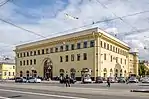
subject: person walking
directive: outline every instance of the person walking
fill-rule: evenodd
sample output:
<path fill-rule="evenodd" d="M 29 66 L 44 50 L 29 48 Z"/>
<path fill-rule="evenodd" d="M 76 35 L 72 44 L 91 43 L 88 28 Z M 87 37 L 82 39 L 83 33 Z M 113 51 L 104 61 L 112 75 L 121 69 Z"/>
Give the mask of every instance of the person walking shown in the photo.
<path fill-rule="evenodd" d="M 70 79 L 67 73 L 65 80 L 66 78 L 66 87 L 70 87 Z"/>
<path fill-rule="evenodd" d="M 106 86 L 110 87 L 110 80 L 111 79 L 107 78 L 107 83 L 108 85 Z"/>

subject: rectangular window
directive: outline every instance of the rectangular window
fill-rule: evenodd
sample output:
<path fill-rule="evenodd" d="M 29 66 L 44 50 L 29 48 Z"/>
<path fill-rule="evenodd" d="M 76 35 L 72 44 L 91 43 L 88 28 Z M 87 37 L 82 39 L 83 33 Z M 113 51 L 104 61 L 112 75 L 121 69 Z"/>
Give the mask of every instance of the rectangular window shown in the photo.
<path fill-rule="evenodd" d="M 71 61 L 74 61 L 74 54 L 72 54 L 71 57 Z"/>
<path fill-rule="evenodd" d="M 65 48 L 66 51 L 70 50 L 69 49 L 69 45 L 66 45 Z"/>
<path fill-rule="evenodd" d="M 38 55 L 40 55 L 40 50 L 38 50 Z"/>
<path fill-rule="evenodd" d="M 104 47 L 106 50 L 106 43 L 104 41 Z"/>
<path fill-rule="evenodd" d="M 34 59 L 34 66 L 36 63 L 36 59 Z"/>
<path fill-rule="evenodd" d="M 9 76 L 11 76 L 11 72 L 9 72 Z"/>
<path fill-rule="evenodd" d="M 80 54 L 77 54 L 77 61 L 80 61 Z"/>
<path fill-rule="evenodd" d="M 109 44 L 107 44 L 107 50 L 109 50 Z"/>
<path fill-rule="evenodd" d="M 111 63 L 113 59 L 113 58 L 111 54 Z"/>
<path fill-rule="evenodd" d="M 20 61 L 20 66 L 22 66 L 22 61 Z"/>
<path fill-rule="evenodd" d="M 19 53 L 17 53 L 17 57 L 19 58 Z"/>
<path fill-rule="evenodd" d="M 117 52 L 117 46 L 116 48 L 116 54 Z"/>
<path fill-rule="evenodd" d="M 60 46 L 60 50 L 62 53 L 63 49 L 63 46 Z"/>
<path fill-rule="evenodd" d="M 49 50 L 50 49 L 46 48 L 46 54 L 49 54 Z"/>
<path fill-rule="evenodd" d="M 20 57 L 22 57 L 22 53 L 20 53 Z"/>
<path fill-rule="evenodd" d="M 101 43 L 101 47 L 103 47 L 103 42 L 101 40 L 100 45 Z"/>
<path fill-rule="evenodd" d="M 44 49 L 42 49 L 42 54 L 44 54 Z"/>
<path fill-rule="evenodd" d="M 95 45 L 95 41 L 93 40 L 91 41 L 90 42 L 90 47 L 94 47 Z"/>
<path fill-rule="evenodd" d="M 26 55 L 24 51 L 24 53 L 24 58 Z"/>
<path fill-rule="evenodd" d="M 4 76 L 8 75 L 7 74 L 7 72 L 4 72 Z"/>
<path fill-rule="evenodd" d="M 30 60 L 30 65 L 32 65 L 32 60 Z"/>
<path fill-rule="evenodd" d="M 34 55 L 36 55 L 36 51 L 34 51 Z"/>
<path fill-rule="evenodd" d="M 50 48 L 50 53 L 53 53 L 53 48 Z"/>
<path fill-rule="evenodd" d="M 15 66 L 13 66 L 13 69 L 15 69 Z"/>
<path fill-rule="evenodd" d="M 119 47 L 118 49 L 118 55 L 119 53 Z"/>
<path fill-rule="evenodd" d="M 68 55 L 66 55 L 66 62 L 68 62 Z"/>
<path fill-rule="evenodd" d="M 87 48 L 87 41 L 85 41 L 83 47 L 86 48 Z"/>
<path fill-rule="evenodd" d="M 29 65 L 29 61 L 27 59 L 27 65 Z"/>
<path fill-rule="evenodd" d="M 74 50 L 74 44 L 71 44 L 71 50 Z"/>
<path fill-rule="evenodd" d="M 77 43 L 77 49 L 80 49 L 81 48 L 81 44 L 79 43 Z"/>
<path fill-rule="evenodd" d="M 31 52 L 30 50 L 30 56 L 34 55 L 33 54 L 32 50 Z"/>
<path fill-rule="evenodd" d="M 112 51 L 112 45 L 110 45 L 110 51 Z"/>
<path fill-rule="evenodd" d="M 113 52 L 115 52 L 115 47 L 113 45 Z"/>
<path fill-rule="evenodd" d="M 106 60 L 106 54 L 104 54 L 104 60 Z"/>
<path fill-rule="evenodd" d="M 13 77 L 15 75 L 14 71 L 13 73 Z"/>
<path fill-rule="evenodd" d="M 23 65 L 25 65 L 25 59 L 23 62 Z"/>
<path fill-rule="evenodd" d="M 122 57 L 121 59 L 121 65 L 122 63 Z"/>
<path fill-rule="evenodd" d="M 63 62 L 63 59 L 61 55 L 60 58 L 60 62 Z"/>
<path fill-rule="evenodd" d="M 118 63 L 118 57 L 116 57 L 116 63 Z"/>
<path fill-rule="evenodd" d="M 27 52 L 27 56 L 29 56 L 29 52 Z"/>
<path fill-rule="evenodd" d="M 58 52 L 58 48 L 56 46 L 55 48 L 55 52 Z"/>
<path fill-rule="evenodd" d="M 126 58 L 125 60 L 125 66 L 126 64 Z"/>
<path fill-rule="evenodd" d="M 87 53 L 83 53 L 83 59 L 86 60 L 87 60 Z"/>

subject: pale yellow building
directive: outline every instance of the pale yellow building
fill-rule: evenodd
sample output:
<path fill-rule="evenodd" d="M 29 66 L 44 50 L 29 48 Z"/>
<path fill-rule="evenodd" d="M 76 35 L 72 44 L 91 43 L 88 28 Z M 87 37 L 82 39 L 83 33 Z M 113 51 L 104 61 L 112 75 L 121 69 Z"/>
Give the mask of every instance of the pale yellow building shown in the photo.
<path fill-rule="evenodd" d="M 0 79 L 13 79 L 15 76 L 15 70 L 16 68 L 15 63 L 14 63 L 0 62 Z"/>
<path fill-rule="evenodd" d="M 127 76 L 130 74 L 129 57 L 130 56 L 134 54 L 129 55 L 129 53 L 130 47 L 125 43 L 114 37 L 103 31 L 98 28 L 93 28 L 86 30 L 77 32 L 66 35 L 64 35 L 39 41 L 16 46 L 16 66 L 17 76 L 40 76 L 46 78 L 52 78 L 57 76 L 62 75 L 68 74 L 72 76 L 76 76 L 77 78 L 81 78 L 81 77 L 85 72 L 90 73 L 93 78 L 99 76 L 106 77 L 113 76 Z M 134 65 L 131 69 L 137 70 L 138 66 L 134 60 L 133 65 Z M 137 76 L 137 72 L 132 72 L 135 73 Z"/>

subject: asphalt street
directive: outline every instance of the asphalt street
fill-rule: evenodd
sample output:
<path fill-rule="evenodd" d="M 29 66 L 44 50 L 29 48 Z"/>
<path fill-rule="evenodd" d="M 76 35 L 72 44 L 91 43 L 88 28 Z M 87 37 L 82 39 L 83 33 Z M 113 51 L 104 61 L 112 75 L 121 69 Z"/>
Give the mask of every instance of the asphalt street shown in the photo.
<path fill-rule="evenodd" d="M 140 88 L 144 89 L 145 88 L 149 88 L 149 86 L 138 86 L 141 84 L 112 84 L 112 87 L 107 89 L 106 84 L 75 84 L 70 88 L 66 88 L 64 84 L 54 84 L 42 83 L 36 84 L 28 83 L 24 84 L 16 83 L 0 83 L 0 99 L 48 99 L 46 98 L 51 99 L 127 99 L 148 99 L 149 95 L 149 94 L 143 93 L 133 93 L 129 92 L 130 89 L 135 88 L 135 89 Z"/>

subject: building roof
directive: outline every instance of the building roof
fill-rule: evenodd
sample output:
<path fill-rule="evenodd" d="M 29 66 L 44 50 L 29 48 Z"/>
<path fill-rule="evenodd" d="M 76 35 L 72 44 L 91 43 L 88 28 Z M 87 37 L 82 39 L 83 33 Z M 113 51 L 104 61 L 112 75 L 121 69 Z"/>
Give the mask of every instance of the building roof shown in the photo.
<path fill-rule="evenodd" d="M 64 35 L 59 36 L 46 39 L 34 42 L 32 42 L 20 45 L 19 45 L 15 47 L 19 49 L 20 48 L 24 48 L 30 46 L 36 46 L 37 45 L 46 43 L 60 40 L 65 39 L 67 39 L 73 37 L 77 37 L 83 35 L 85 35 L 93 33 L 93 31 L 96 32 L 100 33 L 99 32 L 108 37 L 116 41 L 117 42 L 121 43 L 122 44 L 127 47 L 130 47 L 128 45 L 117 38 L 109 34 L 102 30 L 97 27 L 96 28 L 86 29 L 82 31 L 75 32 Z"/>

